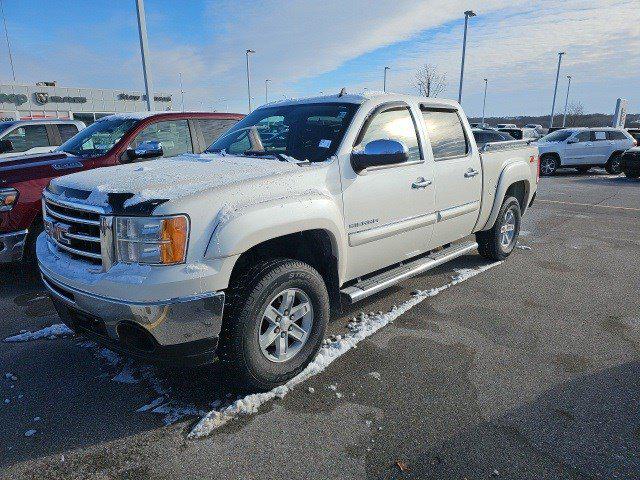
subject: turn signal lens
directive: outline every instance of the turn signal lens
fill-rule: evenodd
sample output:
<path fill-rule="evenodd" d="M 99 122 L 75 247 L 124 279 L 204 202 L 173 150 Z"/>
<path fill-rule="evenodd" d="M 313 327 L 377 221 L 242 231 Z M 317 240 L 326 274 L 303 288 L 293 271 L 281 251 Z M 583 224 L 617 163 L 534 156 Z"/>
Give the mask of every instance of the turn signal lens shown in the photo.
<path fill-rule="evenodd" d="M 183 216 L 179 216 L 163 220 L 161 227 L 161 237 L 160 254 L 162 264 L 171 264 L 182 263 L 185 259 L 187 247 L 188 227 L 187 218 Z"/>
<path fill-rule="evenodd" d="M 5 189 L 0 189 L 0 212 L 9 211 L 12 209 L 17 200 L 18 196 L 18 190 L 11 188 Z"/>

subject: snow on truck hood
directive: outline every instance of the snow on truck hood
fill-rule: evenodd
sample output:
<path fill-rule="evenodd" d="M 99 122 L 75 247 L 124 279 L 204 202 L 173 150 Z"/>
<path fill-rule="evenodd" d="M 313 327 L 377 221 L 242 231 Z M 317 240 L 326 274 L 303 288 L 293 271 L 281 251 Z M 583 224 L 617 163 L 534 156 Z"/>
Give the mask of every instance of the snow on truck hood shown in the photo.
<path fill-rule="evenodd" d="M 52 191 L 59 192 L 64 198 L 68 189 L 91 193 L 80 202 L 97 206 L 110 207 L 110 198 L 117 196 L 125 196 L 124 208 L 153 200 L 171 201 L 203 192 L 260 180 L 264 182 L 281 179 L 285 180 L 301 174 L 305 170 L 314 169 L 315 165 L 300 166 L 294 163 L 285 162 L 267 157 L 240 157 L 216 154 L 204 154 L 198 155 L 188 154 L 173 158 L 153 160 L 147 162 L 108 167 L 80 172 L 52 180 Z"/>

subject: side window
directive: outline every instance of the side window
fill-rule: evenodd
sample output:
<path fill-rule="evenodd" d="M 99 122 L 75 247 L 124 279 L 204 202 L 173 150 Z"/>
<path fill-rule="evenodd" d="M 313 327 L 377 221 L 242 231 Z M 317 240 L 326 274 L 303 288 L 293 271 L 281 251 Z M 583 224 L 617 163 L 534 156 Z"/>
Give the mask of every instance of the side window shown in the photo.
<path fill-rule="evenodd" d="M 204 144 L 207 148 L 209 146 L 237 122 L 237 120 L 208 118 L 209 119 L 199 119 L 197 120 L 201 128 L 204 139 Z"/>
<path fill-rule="evenodd" d="M 606 131 L 592 131 L 591 134 L 591 140 L 594 141 L 603 141 L 607 139 Z"/>
<path fill-rule="evenodd" d="M 613 131 L 608 131 L 607 134 L 609 140 L 628 140 L 628 139 L 624 133 L 620 131 L 612 130 Z"/>
<path fill-rule="evenodd" d="M 4 138 L 12 142 L 13 148 L 12 152 L 24 152 L 32 148 L 41 147 L 46 147 L 50 145 L 45 125 L 27 125 L 15 129 L 8 133 Z"/>
<path fill-rule="evenodd" d="M 141 142 L 150 141 L 159 141 L 162 145 L 164 153 L 163 157 L 170 157 L 186 153 L 193 153 L 192 142 L 187 120 L 174 120 L 170 121 L 164 121 L 153 123 L 142 130 L 131 143 L 131 148 L 136 148 Z"/>
<path fill-rule="evenodd" d="M 575 138 L 578 143 L 582 143 L 589 142 L 590 140 L 590 132 L 586 131 L 584 131 L 579 133 L 578 133 Z"/>
<path fill-rule="evenodd" d="M 369 142 L 376 140 L 385 139 L 396 140 L 402 143 L 407 147 L 409 154 L 409 161 L 421 160 L 421 153 L 415 125 L 408 107 L 400 107 L 382 111 L 379 113 L 368 123 L 359 143 L 355 146 L 365 147 Z"/>
<path fill-rule="evenodd" d="M 73 136 L 79 132 L 78 127 L 74 124 L 57 124 L 59 134 L 63 143 Z"/>
<path fill-rule="evenodd" d="M 459 115 L 454 111 L 432 110 L 424 110 L 423 115 L 432 146 L 434 158 L 436 160 L 466 156 L 469 151 L 469 145 Z"/>

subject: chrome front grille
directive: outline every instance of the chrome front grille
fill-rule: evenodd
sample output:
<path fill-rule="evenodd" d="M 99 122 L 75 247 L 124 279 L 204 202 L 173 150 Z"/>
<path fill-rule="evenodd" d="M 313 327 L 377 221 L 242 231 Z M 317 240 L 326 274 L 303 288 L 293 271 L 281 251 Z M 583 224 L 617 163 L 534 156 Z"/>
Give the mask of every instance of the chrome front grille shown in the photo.
<path fill-rule="evenodd" d="M 50 239 L 60 249 L 70 254 L 98 264 L 102 264 L 101 237 L 101 217 L 99 209 L 88 206 L 72 204 L 45 196 L 43 203 L 43 209 L 45 229 Z"/>

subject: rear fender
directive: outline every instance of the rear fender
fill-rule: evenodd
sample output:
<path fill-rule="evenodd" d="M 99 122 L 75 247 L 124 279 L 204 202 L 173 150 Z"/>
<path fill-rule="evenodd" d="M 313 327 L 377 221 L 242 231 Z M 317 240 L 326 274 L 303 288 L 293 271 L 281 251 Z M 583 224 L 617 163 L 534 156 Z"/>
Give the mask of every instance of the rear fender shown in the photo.
<path fill-rule="evenodd" d="M 507 192 L 510 186 L 518 182 L 524 182 L 525 186 L 524 201 L 522 207 L 523 213 L 530 199 L 531 191 L 530 185 L 531 175 L 531 169 L 530 164 L 520 161 L 507 165 L 502 171 L 498 183 L 491 212 L 487 221 L 483 227 L 478 230 L 488 230 L 494 225 Z"/>

